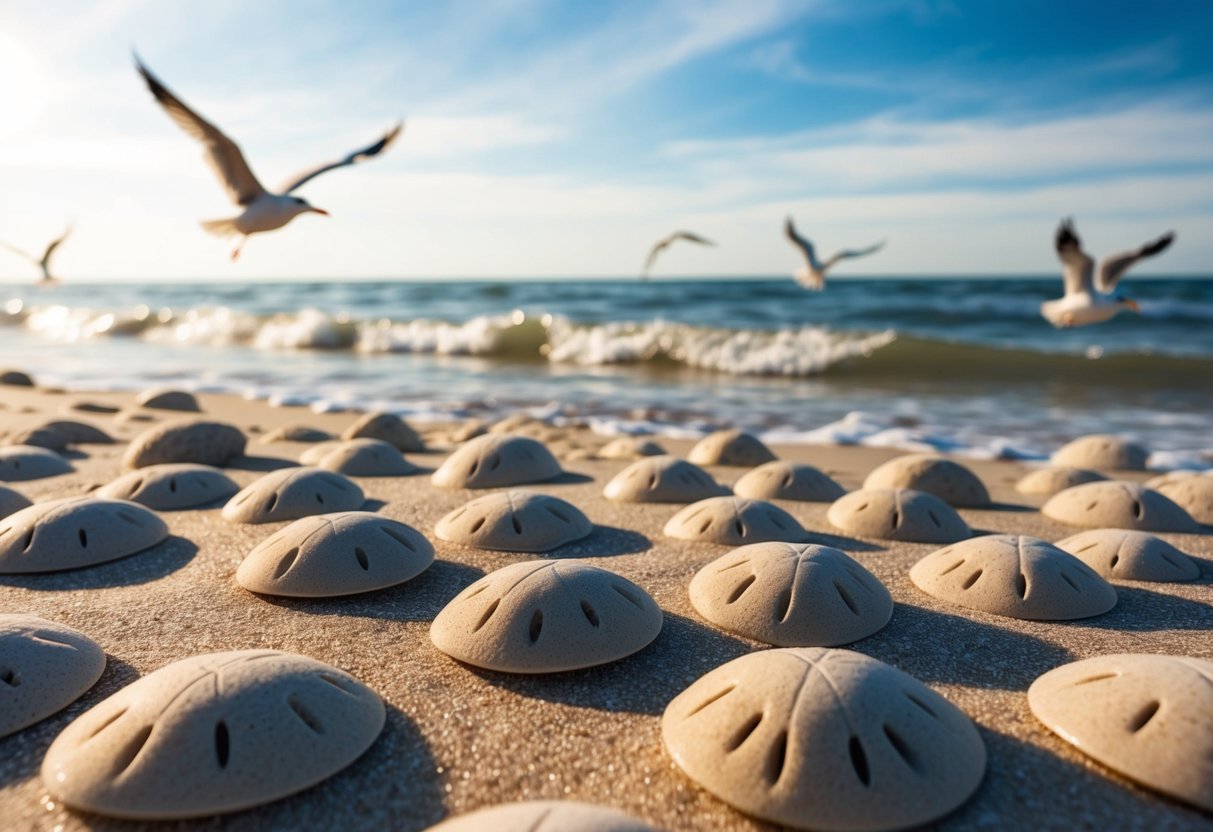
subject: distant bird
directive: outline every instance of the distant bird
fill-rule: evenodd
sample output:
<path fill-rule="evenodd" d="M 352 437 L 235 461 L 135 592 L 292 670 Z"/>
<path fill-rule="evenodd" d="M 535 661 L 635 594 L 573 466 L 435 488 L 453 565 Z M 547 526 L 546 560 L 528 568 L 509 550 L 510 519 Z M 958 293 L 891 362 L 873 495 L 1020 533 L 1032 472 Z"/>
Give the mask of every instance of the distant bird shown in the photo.
<path fill-rule="evenodd" d="M 716 246 L 714 242 L 694 233 L 686 231 L 675 231 L 657 242 L 651 250 L 645 262 L 641 277 L 646 280 L 651 269 L 660 254 L 676 241 L 682 240 L 708 246 Z"/>
<path fill-rule="evenodd" d="M 1041 315 L 1055 327 L 1064 328 L 1089 325 L 1107 321 L 1123 310 L 1140 311 L 1139 305 L 1133 300 L 1114 291 L 1119 279 L 1140 259 L 1158 254 L 1168 248 L 1175 238 L 1174 232 L 1168 232 L 1163 236 L 1136 249 L 1105 258 L 1100 264 L 1097 285 L 1093 283 L 1094 261 L 1081 249 L 1081 242 L 1075 231 L 1072 219 L 1068 218 L 1061 221 L 1055 236 L 1057 254 L 1063 265 L 1064 295 L 1061 299 L 1045 302 L 1040 306 Z"/>
<path fill-rule="evenodd" d="M 202 222 L 204 229 L 220 236 L 240 235 L 240 240 L 231 254 L 233 261 L 237 258 L 248 236 L 281 228 L 298 215 L 309 212 L 328 216 L 328 212 L 312 206 L 306 200 L 289 195 L 312 179 L 328 171 L 355 164 L 379 155 L 391 145 L 403 129 L 403 122 L 399 123 L 372 145 L 355 151 L 338 160 L 320 165 L 300 174 L 278 193 L 268 191 L 259 182 L 246 161 L 239 147 L 227 136 L 192 110 L 163 85 L 135 56 L 136 67 L 155 98 L 178 125 L 187 133 L 204 144 L 206 161 L 219 179 L 230 199 L 245 210 L 237 217 Z"/>
<path fill-rule="evenodd" d="M 0 246 L 38 266 L 43 273 L 37 284 L 44 286 L 52 286 L 60 281 L 50 272 L 50 264 L 53 256 L 62 243 L 70 236 L 72 229 L 69 225 L 62 235 L 48 245 L 40 259 L 29 254 L 22 250 L 1 241 Z"/>
<path fill-rule="evenodd" d="M 841 260 L 866 256 L 875 253 L 884 247 L 885 240 L 863 249 L 848 249 L 840 250 L 824 262 L 818 261 L 812 242 L 797 233 L 790 215 L 786 220 L 784 228 L 785 236 L 803 252 L 808 268 L 797 271 L 795 275 L 796 281 L 805 288 L 817 291 L 824 289 L 826 272 Z"/>

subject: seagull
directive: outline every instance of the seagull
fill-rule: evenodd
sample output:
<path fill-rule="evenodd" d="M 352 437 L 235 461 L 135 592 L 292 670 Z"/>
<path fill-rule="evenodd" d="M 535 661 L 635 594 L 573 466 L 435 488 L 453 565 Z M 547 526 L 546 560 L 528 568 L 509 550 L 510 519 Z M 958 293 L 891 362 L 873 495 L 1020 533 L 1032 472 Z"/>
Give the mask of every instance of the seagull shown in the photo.
<path fill-rule="evenodd" d="M 278 193 L 270 192 L 260 184 L 236 143 L 217 128 L 192 110 L 160 82 L 135 55 L 136 68 L 147 84 L 152 94 L 178 126 L 204 145 L 206 160 L 220 181 L 230 199 L 245 210 L 236 217 L 202 222 L 203 229 L 220 236 L 241 236 L 230 258 L 236 259 L 249 235 L 279 229 L 304 212 L 328 216 L 328 212 L 310 205 L 306 200 L 290 194 L 314 178 L 329 171 L 354 164 L 379 155 L 391 145 L 403 129 L 403 122 L 398 123 L 376 142 L 335 161 L 322 164 L 299 174 Z"/>
<path fill-rule="evenodd" d="M 641 277 L 647 279 L 651 268 L 660 254 L 673 243 L 679 240 L 683 240 L 709 246 L 716 246 L 714 242 L 694 233 L 686 231 L 675 231 L 657 242 L 651 250 L 645 262 Z"/>
<path fill-rule="evenodd" d="M 1096 286 L 1093 259 L 1081 249 L 1081 242 L 1075 231 L 1072 219 L 1066 218 L 1059 225 L 1055 238 L 1057 254 L 1063 265 L 1064 294 L 1062 298 L 1042 303 L 1040 310 L 1043 317 L 1056 327 L 1063 328 L 1089 325 L 1107 321 L 1125 309 L 1140 313 L 1140 307 L 1135 301 L 1116 292 L 1117 282 L 1138 260 L 1158 254 L 1170 246 L 1175 237 L 1174 232 L 1168 232 L 1163 236 L 1136 249 L 1105 258 L 1100 264 Z"/>
<path fill-rule="evenodd" d="M 882 241 L 863 249 L 845 249 L 837 252 L 825 262 L 818 261 L 813 244 L 807 239 L 797 233 L 790 215 L 786 220 L 784 228 L 785 236 L 802 251 L 807 262 L 807 268 L 798 271 L 795 275 L 796 281 L 803 287 L 816 291 L 824 289 L 826 272 L 841 260 L 866 256 L 876 252 L 884 247 L 886 241 Z"/>
<path fill-rule="evenodd" d="M 52 257 L 61 244 L 70 236 L 72 229 L 70 225 L 62 235 L 50 243 L 40 259 L 29 254 L 22 250 L 1 241 L 0 246 L 38 266 L 43 273 L 37 285 L 51 286 L 60 282 L 51 274 L 50 265 Z"/>

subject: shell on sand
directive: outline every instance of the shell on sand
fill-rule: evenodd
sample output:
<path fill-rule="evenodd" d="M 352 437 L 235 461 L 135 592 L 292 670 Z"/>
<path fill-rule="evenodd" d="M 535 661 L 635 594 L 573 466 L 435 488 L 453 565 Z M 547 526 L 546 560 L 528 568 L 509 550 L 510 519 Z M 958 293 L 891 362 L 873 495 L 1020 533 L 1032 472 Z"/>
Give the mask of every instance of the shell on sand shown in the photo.
<path fill-rule="evenodd" d="M 51 420 L 42 425 L 43 428 L 53 430 L 63 435 L 70 444 L 113 444 L 115 440 L 103 430 L 88 423 L 72 420 Z"/>
<path fill-rule="evenodd" d="M 6 432 L 3 436 L 4 443 L 11 446 L 30 446 L 44 448 L 51 451 L 58 452 L 65 450 L 69 443 L 68 437 L 59 431 L 54 429 L 43 427 L 35 427 Z"/>
<path fill-rule="evenodd" d="M 342 439 L 348 440 L 364 438 L 381 440 L 393 446 L 402 452 L 419 452 L 425 449 L 422 439 L 410 425 L 398 416 L 389 413 L 373 412 L 365 414 L 348 427 L 341 435 Z"/>
<path fill-rule="evenodd" d="M 1108 479 L 1105 475 L 1094 470 L 1064 466 L 1060 467 L 1052 466 L 1029 472 L 1016 483 L 1016 490 L 1021 494 L 1051 496 L 1061 491 L 1074 486 Z"/>
<path fill-rule="evenodd" d="M 935 496 L 917 491 L 901 489 L 865 490 L 849 493 L 832 504 L 827 515 L 829 522 L 843 531 L 865 537 L 931 543 L 949 543 L 969 537 L 971 532 L 968 526 L 952 507 Z"/>
<path fill-rule="evenodd" d="M 513 564 L 481 578 L 455 597 L 436 617 L 429 632 L 436 647 L 456 659 L 478 667 L 513 673 L 550 673 L 594 666 L 617 660 L 643 649 L 656 638 L 664 621 L 660 608 L 644 590 L 624 578 L 609 571 L 575 561 L 539 560 Z"/>
<path fill-rule="evenodd" d="M 0 385 L 27 387 L 34 387 L 35 384 L 32 378 L 27 373 L 17 370 L 7 369 L 5 370 L 0 370 Z"/>
<path fill-rule="evenodd" d="M 260 439 L 262 443 L 269 444 L 283 441 L 313 443 L 334 440 L 333 435 L 325 431 L 301 424 L 292 424 L 279 427 L 268 432 Z"/>
<path fill-rule="evenodd" d="M 321 468 L 350 476 L 378 477 L 393 476 L 405 476 L 417 473 L 420 469 L 405 459 L 403 455 L 395 446 L 378 439 L 362 438 L 344 441 L 324 454 L 316 465 Z"/>
<path fill-rule="evenodd" d="M 775 456 L 766 445 L 752 435 L 738 429 L 728 429 L 714 432 L 700 440 L 689 452 L 687 456 L 688 461 L 700 465 L 712 465 L 752 467 L 774 460 Z"/>
<path fill-rule="evenodd" d="M 440 518 L 435 528 L 436 535 L 443 540 L 484 549 L 532 553 L 543 553 L 588 536 L 593 530 L 593 523 L 575 506 L 555 496 L 520 490 L 512 490 L 490 494 L 476 499 Z"/>
<path fill-rule="evenodd" d="M 667 453 L 660 445 L 643 436 L 621 436 L 612 440 L 598 450 L 595 455 L 599 458 L 606 459 L 634 460 L 646 457 L 663 455 Z"/>
<path fill-rule="evenodd" d="M 155 513 L 138 504 L 126 501 L 87 497 L 72 497 L 34 504 L 0 521 L 0 574 L 60 571 L 95 565 L 131 555 L 160 543 L 168 536 L 168 527 Z"/>
<path fill-rule="evenodd" d="M 29 507 L 32 503 L 29 499 L 19 492 L 0 485 L 0 519 L 8 516 L 22 509 Z"/>
<path fill-rule="evenodd" d="M 736 546 L 767 541 L 802 541 L 808 536 L 799 522 L 785 511 L 767 502 L 729 496 L 722 496 L 705 499 L 685 507 L 671 518 L 664 526 L 663 533 L 670 537 Z"/>
<path fill-rule="evenodd" d="M 922 591 L 936 598 L 964 607 L 1013 618 L 1031 620 L 1072 620 L 1104 614 L 1117 604 L 1116 590 L 1084 562 L 1048 542 L 1032 537 L 1012 535 L 987 535 L 959 542 L 931 554 L 919 561 L 910 571 L 911 580 Z"/>
<path fill-rule="evenodd" d="M 908 454 L 891 459 L 873 470 L 864 481 L 863 488 L 869 490 L 884 488 L 908 489 L 932 494 L 950 505 L 960 507 L 981 507 L 990 504 L 989 494 L 984 484 L 971 470 L 957 462 L 933 454 Z"/>
<path fill-rule="evenodd" d="M 194 463 L 221 467 L 244 453 L 246 442 L 245 434 L 236 427 L 227 423 L 186 420 L 162 423 L 138 435 L 129 445 L 123 457 L 123 467 L 132 469 L 167 463 Z"/>
<path fill-rule="evenodd" d="M 151 390 L 143 393 L 137 397 L 136 403 L 143 408 L 194 412 L 200 412 L 201 408 L 194 395 L 188 392 L 179 390 Z"/>
<path fill-rule="evenodd" d="M 1196 521 L 1205 525 L 1213 525 L 1213 475 L 1197 475 L 1162 484 L 1157 487 L 1157 491 L 1185 510 Z"/>
<path fill-rule="evenodd" d="M 740 547 L 704 566 L 690 582 L 691 603 L 704 618 L 722 628 L 756 640 L 779 646 L 834 646 L 857 641 L 883 628 L 893 614 L 893 601 L 886 587 L 860 564 L 839 550 L 821 545 L 765 542 Z"/>
<path fill-rule="evenodd" d="M 6 736 L 53 715 L 83 695 L 100 677 L 106 665 L 105 653 L 96 643 L 83 634 L 67 626 L 32 615 L 0 613 L 0 737 Z"/>
<path fill-rule="evenodd" d="M 248 808 L 293 794 L 326 779 L 354 761 L 373 743 L 385 723 L 385 709 L 378 695 L 354 677 L 315 659 L 271 650 L 248 650 L 198 655 L 172 663 L 128 685 L 77 718 L 50 744 L 41 769 L 43 784 L 54 797 L 72 807 L 112 817 L 136 819 L 174 819 L 206 816 Z"/>
<path fill-rule="evenodd" d="M 222 517 L 231 522 L 253 524 L 297 519 L 305 516 L 360 509 L 365 499 L 362 489 L 343 475 L 316 468 L 299 467 L 281 469 L 266 474 L 233 496 L 223 508 Z"/>
<path fill-rule="evenodd" d="M 1103 470 L 1145 470 L 1149 454 L 1143 446 L 1121 437 L 1110 435 L 1089 435 L 1073 440 L 1054 453 L 1051 459 L 1051 465 Z"/>
<path fill-rule="evenodd" d="M 0 447 L 0 482 L 24 481 L 47 478 L 69 473 L 74 469 L 63 457 L 42 447 L 16 445 L 8 447 Z"/>
<path fill-rule="evenodd" d="M 1099 762 L 1144 785 L 1208 811 L 1213 811 L 1213 662 L 1200 658 L 1151 654 L 1122 654 L 1100 656 L 1064 665 L 1040 676 L 1028 689 L 1028 702 L 1033 714 L 1060 737 Z"/>
<path fill-rule="evenodd" d="M 1078 558 L 1108 580 L 1129 580 L 1163 582 L 1181 582 L 1194 580 L 1200 576 L 1200 567 L 1194 560 L 1170 544 L 1149 533 L 1118 529 L 1097 529 L 1080 533 L 1056 542 L 1056 546 Z"/>
<path fill-rule="evenodd" d="M 426 832 L 560 832 L 565 829 L 571 832 L 658 832 L 655 828 L 635 818 L 613 809 L 579 802 L 534 800 L 500 805 L 453 817 L 429 828 Z"/>
<path fill-rule="evenodd" d="M 526 437 L 503 434 L 489 433 L 468 441 L 455 450 L 432 475 L 432 483 L 438 487 L 452 489 L 505 487 L 554 479 L 564 472 L 550 451 L 539 441 Z"/>
<path fill-rule="evenodd" d="M 219 469 L 209 466 L 187 463 L 154 465 L 130 471 L 98 489 L 94 496 L 132 501 L 159 511 L 188 509 L 227 499 L 239 491 L 239 486 Z"/>
<path fill-rule="evenodd" d="M 797 829 L 828 830 L 888 830 L 918 826 L 945 815 L 967 800 L 981 782 L 986 766 L 986 749 L 975 727 L 964 713 L 916 679 L 884 663 L 852 651 L 809 647 L 766 650 L 745 655 L 707 673 L 671 701 L 661 720 L 663 743 L 676 764 L 703 788 L 749 815 Z"/>
<path fill-rule="evenodd" d="M 691 503 L 711 497 L 725 495 L 729 490 L 716 482 L 709 473 L 692 463 L 667 455 L 644 457 L 627 466 L 608 482 L 603 491 L 605 498 L 615 502 Z"/>
<path fill-rule="evenodd" d="M 1045 516 L 1069 525 L 1087 528 L 1119 528 L 1143 531 L 1176 532 L 1194 532 L 1199 530 L 1199 526 L 1186 511 L 1159 493 L 1133 482 L 1111 480 L 1084 484 L 1067 489 L 1053 496 L 1040 510 Z"/>
<path fill-rule="evenodd" d="M 812 465 L 776 460 L 756 467 L 739 478 L 733 487 L 734 493 L 742 497 L 767 500 L 774 499 L 809 502 L 831 502 L 841 497 L 846 493 L 842 486 Z"/>

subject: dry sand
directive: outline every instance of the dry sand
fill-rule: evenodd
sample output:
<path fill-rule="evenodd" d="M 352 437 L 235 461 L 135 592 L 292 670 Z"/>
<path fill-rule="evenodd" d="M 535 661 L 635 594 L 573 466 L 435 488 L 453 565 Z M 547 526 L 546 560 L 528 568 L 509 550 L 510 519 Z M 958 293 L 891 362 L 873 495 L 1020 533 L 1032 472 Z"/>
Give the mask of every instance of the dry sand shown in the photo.
<path fill-rule="evenodd" d="M 730 830 L 767 829 L 706 793 L 677 770 L 662 748 L 658 719 L 668 701 L 706 671 L 761 645 L 719 632 L 697 617 L 686 589 L 695 571 L 729 549 L 664 538 L 659 530 L 679 505 L 616 505 L 601 498 L 602 487 L 627 461 L 567 460 L 565 480 L 535 486 L 578 505 L 602 529 L 558 552 L 617 572 L 645 588 L 665 610 L 665 627 L 655 642 L 637 655 L 600 668 L 540 677 L 511 676 L 463 666 L 436 650 L 428 638 L 428 625 L 446 602 L 480 575 L 528 557 L 461 547 L 435 539 L 435 521 L 478 493 L 434 489 L 426 474 L 399 478 L 358 478 L 374 510 L 413 526 L 434 540 L 438 559 L 425 574 L 396 588 L 342 599 L 292 600 L 255 596 L 236 585 L 233 572 L 251 548 L 285 524 L 241 526 L 222 521 L 218 508 L 164 513 L 173 537 L 149 551 L 94 568 L 32 576 L 0 576 L 0 612 L 31 612 L 81 630 L 103 646 L 110 662 L 98 685 L 64 712 L 0 741 L 0 827 L 7 829 L 133 829 L 147 826 L 72 812 L 50 801 L 37 773 L 48 744 L 74 717 L 143 674 L 195 653 L 271 647 L 312 656 L 350 672 L 378 691 L 389 707 L 387 727 L 372 748 L 353 765 L 316 787 L 261 808 L 172 828 L 416 830 L 457 812 L 520 799 L 565 798 L 615 806 L 668 829 Z M 1213 658 L 1212 535 L 1162 535 L 1202 561 L 1202 579 L 1192 584 L 1121 584 L 1119 606 L 1104 616 L 1070 623 L 1022 622 L 944 605 L 914 588 L 906 573 L 933 545 L 856 540 L 832 532 L 825 518 L 827 504 L 780 503 L 821 541 L 845 549 L 887 584 L 897 605 L 889 626 L 850 647 L 908 671 L 954 702 L 976 721 L 989 751 L 988 771 L 976 795 L 938 825 L 944 829 L 1208 829 L 1210 817 L 1147 791 L 1088 760 L 1045 729 L 1029 712 L 1025 691 L 1037 675 L 1071 660 L 1118 652 L 1171 653 Z M 249 457 L 228 472 L 243 486 L 273 467 L 294 462 L 307 444 L 259 444 L 257 436 L 283 424 L 301 422 L 337 433 L 356 416 L 273 408 L 232 398 L 200 396 L 206 417 L 230 421 L 250 431 Z M 1027 467 L 1011 462 L 971 463 L 1000 505 L 990 510 L 960 509 L 975 530 L 1026 533 L 1054 541 L 1075 532 L 1038 514 L 1040 499 L 1020 496 L 1012 487 Z M 72 475 L 8 485 L 37 500 L 82 493 L 117 476 L 123 445 L 86 445 Z M 55 393 L 0 387 L 0 430 L 60 417 L 63 405 L 82 400 L 129 405 L 133 396 Z M 779 456 L 816 465 L 852 490 L 895 450 L 776 446 Z M 152 423 L 94 414 L 72 414 L 127 441 Z M 408 456 L 429 471 L 445 458 L 441 452 Z M 718 480 L 731 484 L 744 469 L 712 468 Z M 592 447 L 606 440 L 569 429 L 571 439 Z M 685 454 L 691 443 L 662 441 L 673 453 Z"/>

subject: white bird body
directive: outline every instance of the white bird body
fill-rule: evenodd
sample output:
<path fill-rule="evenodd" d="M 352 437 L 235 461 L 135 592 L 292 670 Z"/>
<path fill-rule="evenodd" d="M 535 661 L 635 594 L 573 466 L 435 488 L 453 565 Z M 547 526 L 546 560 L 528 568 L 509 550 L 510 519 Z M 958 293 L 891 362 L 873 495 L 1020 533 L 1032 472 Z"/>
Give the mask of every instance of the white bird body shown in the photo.
<path fill-rule="evenodd" d="M 241 214 L 232 218 L 204 221 L 203 226 L 207 231 L 222 236 L 238 235 L 243 236 L 275 230 L 282 227 L 301 214 L 315 211 L 312 207 L 294 197 L 264 192 L 256 197 Z"/>
<path fill-rule="evenodd" d="M 1135 301 L 1116 292 L 1117 281 L 1139 260 L 1157 254 L 1169 247 L 1174 238 L 1173 231 L 1134 250 L 1107 257 L 1100 263 L 1097 286 L 1094 260 L 1084 252 L 1071 220 L 1065 219 L 1059 226 L 1055 236 L 1055 246 L 1063 267 L 1064 294 L 1062 298 L 1041 303 L 1040 314 L 1055 327 L 1066 328 L 1090 325 L 1105 322 L 1125 310 L 1140 312 L 1140 307 Z"/>
<path fill-rule="evenodd" d="M 818 259 L 812 242 L 798 233 L 795 228 L 792 218 L 788 217 L 785 222 L 784 232 L 786 237 L 802 252 L 807 265 L 793 274 L 796 282 L 805 288 L 815 291 L 821 291 L 825 288 L 826 274 L 835 264 L 845 259 L 863 257 L 879 251 L 885 245 L 883 241 L 862 249 L 844 249 L 837 252 L 827 260 L 823 262 Z"/>

